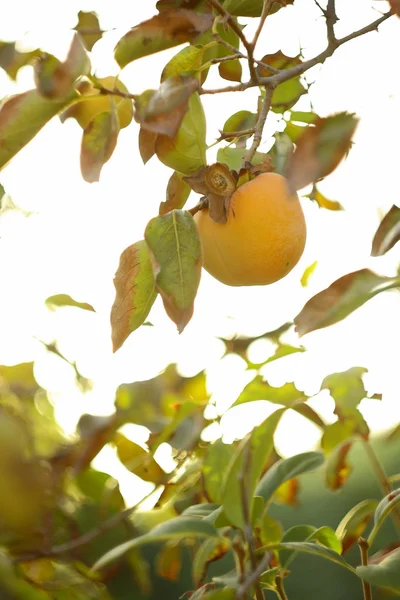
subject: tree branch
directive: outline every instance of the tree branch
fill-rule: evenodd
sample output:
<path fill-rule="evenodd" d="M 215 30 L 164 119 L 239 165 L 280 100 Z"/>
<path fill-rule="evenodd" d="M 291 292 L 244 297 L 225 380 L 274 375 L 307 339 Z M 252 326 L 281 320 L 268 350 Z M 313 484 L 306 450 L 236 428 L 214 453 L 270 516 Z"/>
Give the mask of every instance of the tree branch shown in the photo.
<path fill-rule="evenodd" d="M 241 28 L 229 12 L 216 0 L 207 0 L 208 4 L 212 6 L 220 15 L 224 17 L 224 18 L 231 28 L 238 36 L 247 50 L 249 43 L 243 33 Z"/>
<path fill-rule="evenodd" d="M 262 11 L 258 25 L 258 26 L 253 39 L 251 43 L 251 46 L 254 52 L 254 50 L 256 45 L 259 37 L 263 28 L 266 19 L 269 14 L 273 4 L 275 0 L 264 0 L 263 8 Z"/>
<path fill-rule="evenodd" d="M 272 95 L 275 87 L 269 86 L 265 88 L 265 96 L 263 100 L 262 105 L 258 119 L 255 129 L 252 145 L 246 152 L 243 161 L 245 165 L 248 161 L 250 164 L 261 142 L 262 136 L 263 131 L 267 116 L 271 106 Z"/>
<path fill-rule="evenodd" d="M 331 46 L 335 45 L 336 41 L 334 30 L 334 26 L 338 19 L 336 13 L 335 4 L 335 0 L 328 0 L 327 6 L 325 14 L 326 23 L 327 31 L 328 45 Z"/>
<path fill-rule="evenodd" d="M 257 583 L 261 575 L 267 568 L 271 557 L 269 553 L 266 553 L 258 564 L 255 570 L 251 572 L 247 578 L 243 582 L 237 590 L 237 599 L 245 599 L 248 592 L 253 585 Z"/>

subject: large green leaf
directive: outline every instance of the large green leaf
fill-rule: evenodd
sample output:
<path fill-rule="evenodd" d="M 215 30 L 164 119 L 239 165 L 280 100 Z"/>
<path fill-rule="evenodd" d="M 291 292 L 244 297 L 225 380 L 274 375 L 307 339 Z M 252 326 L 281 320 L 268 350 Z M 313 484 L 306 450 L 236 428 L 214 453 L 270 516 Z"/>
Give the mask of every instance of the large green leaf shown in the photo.
<path fill-rule="evenodd" d="M 259 549 L 259 552 L 263 552 L 274 549 L 281 550 L 286 550 L 309 554 L 325 559 L 342 567 L 355 574 L 355 569 L 339 554 L 333 550 L 319 543 L 313 542 L 282 542 L 278 544 L 270 544 Z"/>
<path fill-rule="evenodd" d="M 356 567 L 356 573 L 360 578 L 374 586 L 381 587 L 394 591 L 396 595 L 400 595 L 400 548 L 397 548 L 391 552 L 378 564 Z"/>
<path fill-rule="evenodd" d="M 376 295 L 387 290 L 400 287 L 400 276 L 394 277 L 381 276 L 368 269 L 361 270 L 350 273 L 338 279 L 327 288 L 316 295 L 309 300 L 294 320 L 297 332 L 301 335 L 339 322 Z"/>
<path fill-rule="evenodd" d="M 114 352 L 120 348 L 129 335 L 145 321 L 155 300 L 157 294 L 154 277 L 147 248 L 145 241 L 140 241 L 125 249 L 121 255 L 119 266 L 114 278 L 114 285 L 117 292 L 111 312 L 111 321 L 113 348 Z"/>
<path fill-rule="evenodd" d="M 202 258 L 201 245 L 193 217 L 188 211 L 180 210 L 174 210 L 166 214 L 153 218 L 148 224 L 145 231 L 145 237 L 149 250 L 157 289 L 162 297 L 165 309 L 168 315 L 177 325 L 179 332 L 183 330 L 192 317 L 195 299 L 201 275 Z"/>

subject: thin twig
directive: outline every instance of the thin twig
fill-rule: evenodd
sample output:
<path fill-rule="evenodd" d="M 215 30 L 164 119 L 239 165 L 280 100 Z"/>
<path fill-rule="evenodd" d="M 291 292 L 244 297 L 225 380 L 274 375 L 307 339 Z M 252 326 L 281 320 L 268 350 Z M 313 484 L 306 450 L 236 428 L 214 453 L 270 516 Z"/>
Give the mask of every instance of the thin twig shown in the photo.
<path fill-rule="evenodd" d="M 261 142 L 262 136 L 263 131 L 267 116 L 270 109 L 271 105 L 272 96 L 274 89 L 273 87 L 265 87 L 265 94 L 258 119 L 255 129 L 252 145 L 246 152 L 243 159 L 244 164 L 249 162 L 250 164 Z"/>
<path fill-rule="evenodd" d="M 232 30 L 237 34 L 239 38 L 247 50 L 249 43 L 242 31 L 242 30 L 232 15 L 216 0 L 207 0 L 208 4 L 209 4 L 222 16 L 223 16 L 226 21 L 229 25 Z"/>
<path fill-rule="evenodd" d="M 288 599 L 284 586 L 282 577 L 280 575 L 276 575 L 275 581 L 277 588 L 277 594 L 280 600 L 288 600 Z"/>
<path fill-rule="evenodd" d="M 336 44 L 336 39 L 334 31 L 334 26 L 338 19 L 336 13 L 335 4 L 335 0 L 328 0 L 327 6 L 325 14 L 327 33 L 328 43 L 331 47 Z"/>
<path fill-rule="evenodd" d="M 258 26 L 251 44 L 253 51 L 254 51 L 256 45 L 259 37 L 263 28 L 266 19 L 269 14 L 273 4 L 275 0 L 264 0 L 264 2 L 261 15 L 258 24 Z"/>
<path fill-rule="evenodd" d="M 234 60 L 239 58 L 243 58 L 243 57 L 242 53 L 238 52 L 235 54 L 234 54 L 227 56 L 224 57 L 211 59 L 210 62 L 211 64 L 215 64 L 222 63 L 227 61 Z"/>
<path fill-rule="evenodd" d="M 360 537 L 358 540 L 358 545 L 360 549 L 361 560 L 362 566 L 368 566 L 368 555 L 369 545 L 366 539 Z M 364 594 L 364 600 L 372 600 L 372 593 L 370 584 L 362 579 L 363 592 Z"/>
<path fill-rule="evenodd" d="M 220 131 L 220 136 L 218 140 L 219 141 L 225 140 L 229 140 L 237 138 L 248 135 L 253 135 L 255 132 L 255 127 L 251 128 L 230 132 L 226 132 Z"/>
<path fill-rule="evenodd" d="M 250 588 L 257 583 L 261 575 L 267 568 L 269 564 L 271 557 L 270 553 L 266 553 L 258 564 L 255 570 L 251 572 L 247 578 L 243 582 L 237 590 L 237 598 L 239 599 L 246 598 L 246 595 Z"/>

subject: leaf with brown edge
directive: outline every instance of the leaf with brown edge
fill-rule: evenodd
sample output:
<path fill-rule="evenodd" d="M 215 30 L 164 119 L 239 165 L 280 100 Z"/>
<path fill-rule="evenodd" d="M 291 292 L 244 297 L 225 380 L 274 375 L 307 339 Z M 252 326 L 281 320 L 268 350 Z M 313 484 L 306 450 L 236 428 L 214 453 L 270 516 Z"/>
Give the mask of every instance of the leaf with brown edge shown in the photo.
<path fill-rule="evenodd" d="M 145 231 L 145 237 L 149 251 L 156 283 L 156 288 L 162 297 L 165 309 L 168 315 L 177 326 L 180 334 L 193 316 L 194 302 L 201 276 L 202 256 L 201 244 L 193 217 L 187 210 L 174 210 L 166 214 L 156 217 L 149 221 Z"/>
<path fill-rule="evenodd" d="M 108 112 L 104 112 L 97 115 L 88 125 L 83 133 L 81 147 L 80 162 L 82 175 L 85 181 L 91 183 L 99 181 L 101 171 L 103 166 L 111 157 L 115 149 L 119 132 L 119 120 L 115 109 Z"/>
<path fill-rule="evenodd" d="M 210 14 L 199 13 L 189 10 L 177 8 L 164 11 L 139 24 L 122 37 L 117 44 L 115 50 L 115 59 L 122 69 L 129 63 L 140 58 L 193 40 L 200 34 L 211 28 L 214 17 Z"/>
<path fill-rule="evenodd" d="M 167 79 L 163 82 L 158 90 L 147 90 L 140 95 L 135 97 L 135 120 L 144 128 L 155 133 L 166 135 L 172 138 L 176 135 L 188 108 L 189 99 L 199 86 L 198 79 L 176 75 Z"/>
<path fill-rule="evenodd" d="M 148 315 L 157 295 L 153 273 L 146 243 L 142 240 L 130 246 L 123 251 L 120 258 L 119 266 L 114 278 L 114 284 L 116 291 L 116 296 L 112 307 L 110 320 L 112 332 L 113 352 L 117 351 L 132 332 L 142 325 Z"/>
<path fill-rule="evenodd" d="M 343 442 L 334 448 L 334 449 L 327 458 L 325 469 L 325 480 L 329 489 L 334 490 L 340 489 L 346 482 L 351 473 L 352 469 L 351 465 L 347 462 L 347 457 L 352 445 L 352 440 L 348 440 Z"/>
<path fill-rule="evenodd" d="M 285 175 L 292 189 L 298 190 L 329 175 L 339 164 L 348 152 L 351 146 L 351 140 L 358 124 L 358 118 L 353 114 L 343 112 L 328 117 L 318 119 L 315 124 L 307 127 L 302 135 L 298 138 L 295 152 L 291 156 L 288 162 Z"/>
<path fill-rule="evenodd" d="M 317 294 L 308 301 L 294 320 L 296 331 L 301 336 L 313 331 L 332 325 L 342 320 L 377 294 L 390 289 L 400 287 L 400 276 L 392 277 L 381 276 L 368 269 L 362 269 L 343 276 L 334 282 L 327 288 Z"/>
<path fill-rule="evenodd" d="M 91 51 L 95 43 L 102 38 L 103 33 L 100 27 L 99 20 L 96 12 L 90 11 L 92 12 L 79 11 L 78 16 L 78 23 L 74 28 L 79 34 L 87 50 Z"/>
<path fill-rule="evenodd" d="M 8 75 L 15 82 L 19 69 L 24 66 L 33 64 L 37 58 L 41 55 L 41 51 L 38 49 L 26 52 L 20 52 L 16 47 L 16 42 L 8 42 L 0 41 L 0 66 Z"/>
<path fill-rule="evenodd" d="M 373 515 L 378 504 L 378 500 L 374 499 L 366 499 L 363 500 L 351 509 L 340 522 L 336 529 L 336 535 L 342 543 L 342 555 L 346 552 L 354 545 L 365 530 L 370 520 Z"/>
<path fill-rule="evenodd" d="M 53 117 L 60 112 L 73 100 L 78 97 L 77 93 L 73 90 L 68 97 L 54 101 L 51 101 L 41 96 L 37 90 L 33 89 L 21 94 L 15 95 L 8 98 L 0 104 L 0 169 L 4 167 L 26 144 L 30 142 L 48 121 Z"/>
<path fill-rule="evenodd" d="M 62 98 L 70 93 L 75 81 L 80 77 L 89 73 L 91 66 L 88 55 L 79 35 L 75 33 L 66 59 L 63 63 L 51 54 L 43 53 L 39 60 L 35 61 L 34 74 L 35 84 L 40 94 L 49 99 L 57 99 Z"/>
<path fill-rule="evenodd" d="M 298 505 L 299 483 L 298 478 L 293 478 L 286 481 L 279 486 L 274 495 L 274 501 L 280 504 L 294 506 Z"/>
<path fill-rule="evenodd" d="M 279 84 L 274 90 L 271 101 L 271 110 L 278 113 L 282 113 L 294 106 L 298 100 L 306 91 L 300 80 L 300 75 Z M 262 62 L 276 69 L 282 70 L 294 67 L 302 63 L 300 56 L 288 57 L 281 50 L 274 54 L 266 55 L 262 58 Z M 260 65 L 257 68 L 257 72 L 260 77 L 267 77 L 273 75 L 273 71 Z"/>
<path fill-rule="evenodd" d="M 167 185 L 166 194 L 166 201 L 160 203 L 159 214 L 162 215 L 167 213 L 174 209 L 181 209 L 185 204 L 190 194 L 191 190 L 188 184 L 184 181 L 182 176 L 177 172 L 175 171 L 170 178 Z"/>
<path fill-rule="evenodd" d="M 138 141 L 139 145 L 139 150 L 143 163 L 146 164 L 152 157 L 155 153 L 155 147 L 157 136 L 157 134 L 141 127 L 139 131 Z"/>
<path fill-rule="evenodd" d="M 167 543 L 161 548 L 157 554 L 155 562 L 155 569 L 158 576 L 173 582 L 178 580 L 180 576 L 183 564 L 182 548 L 183 547 L 176 543 L 169 544 Z"/>
<path fill-rule="evenodd" d="M 371 256 L 381 256 L 391 249 L 400 239 L 400 207 L 393 205 L 381 222 L 374 236 L 371 252 Z"/>
<path fill-rule="evenodd" d="M 328 210 L 335 211 L 339 211 L 343 210 L 343 206 L 339 202 L 335 200 L 330 200 L 319 191 L 316 185 L 314 185 L 312 191 L 306 197 L 313 201 L 317 203 L 320 208 L 324 208 Z"/>
<path fill-rule="evenodd" d="M 200 587 L 203 584 L 207 574 L 207 569 L 209 564 L 220 559 L 230 550 L 231 546 L 229 539 L 221 537 L 217 539 L 211 539 L 204 540 L 196 552 L 193 560 L 192 569 L 192 575 L 196 588 Z"/>

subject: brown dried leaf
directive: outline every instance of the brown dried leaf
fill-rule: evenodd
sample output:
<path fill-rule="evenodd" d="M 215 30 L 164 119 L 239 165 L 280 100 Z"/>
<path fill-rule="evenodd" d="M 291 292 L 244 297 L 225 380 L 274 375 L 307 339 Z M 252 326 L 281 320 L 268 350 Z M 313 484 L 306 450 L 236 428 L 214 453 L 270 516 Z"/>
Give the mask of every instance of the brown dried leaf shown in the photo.
<path fill-rule="evenodd" d="M 188 103 L 191 96 L 199 88 L 199 83 L 197 79 L 188 77 L 174 76 L 164 81 L 158 90 L 147 90 L 140 95 L 135 97 L 135 119 L 144 128 L 158 134 L 166 135 L 172 138 L 176 135 L 184 117 L 188 109 Z"/>
<path fill-rule="evenodd" d="M 225 197 L 232 194 L 236 188 L 236 181 L 229 169 L 226 165 L 219 163 L 215 163 L 208 167 L 205 172 L 205 182 L 209 190 L 214 194 Z"/>
<path fill-rule="evenodd" d="M 139 150 L 143 163 L 146 164 L 155 153 L 155 147 L 157 136 L 157 134 L 141 127 L 139 131 L 138 141 L 139 145 Z"/>
<path fill-rule="evenodd" d="M 389 0 L 389 3 L 392 11 L 399 17 L 400 17 L 400 0 Z"/>
<path fill-rule="evenodd" d="M 201 169 L 193 175 L 183 178 L 195 192 L 202 194 L 207 198 L 210 217 L 215 221 L 221 223 L 226 223 L 229 206 L 230 198 L 236 187 L 236 176 L 225 164 L 219 163 L 215 163 L 212 165 Z"/>
<path fill-rule="evenodd" d="M 381 222 L 375 234 L 372 245 L 371 256 L 381 256 L 391 249 L 400 239 L 400 207 L 393 205 Z"/>

